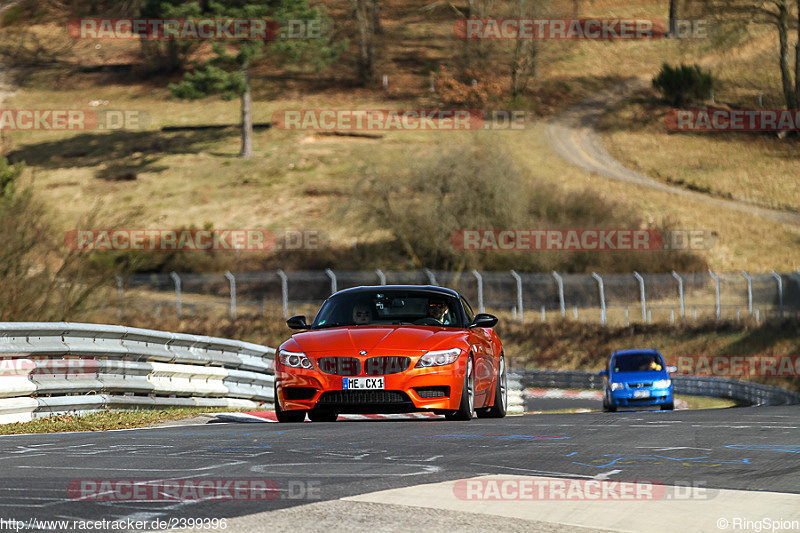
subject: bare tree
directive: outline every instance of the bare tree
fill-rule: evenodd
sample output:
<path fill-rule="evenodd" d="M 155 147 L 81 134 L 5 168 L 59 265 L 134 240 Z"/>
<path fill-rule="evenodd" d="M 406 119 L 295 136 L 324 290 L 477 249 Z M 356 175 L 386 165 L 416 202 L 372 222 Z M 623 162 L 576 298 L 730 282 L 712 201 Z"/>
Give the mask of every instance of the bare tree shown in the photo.
<path fill-rule="evenodd" d="M 535 40 L 525 40 L 519 39 L 514 42 L 511 60 L 511 95 L 515 97 L 524 92 L 530 79 L 536 76 L 537 70 L 537 61 L 539 49 L 538 44 Z M 531 0 L 516 0 L 515 13 L 515 17 L 521 19 L 533 17 L 533 10 Z"/>
<path fill-rule="evenodd" d="M 745 20 L 774 26 L 778 32 L 779 50 L 779 65 L 782 83 L 782 90 L 787 108 L 796 109 L 800 104 L 800 0 L 795 0 L 794 4 L 789 0 L 707 0 L 706 5 L 710 12 L 736 17 Z M 792 48 L 794 52 L 794 66 L 791 60 Z M 794 29 L 795 34 L 793 42 L 790 35 Z"/>
<path fill-rule="evenodd" d="M 377 16 L 375 12 L 378 4 L 372 0 L 352 0 L 358 26 L 359 40 L 359 53 L 357 62 L 358 68 L 358 79 L 361 84 L 368 85 L 375 79 L 376 70 L 375 61 L 375 48 L 374 39 L 376 31 L 375 23 Z"/>

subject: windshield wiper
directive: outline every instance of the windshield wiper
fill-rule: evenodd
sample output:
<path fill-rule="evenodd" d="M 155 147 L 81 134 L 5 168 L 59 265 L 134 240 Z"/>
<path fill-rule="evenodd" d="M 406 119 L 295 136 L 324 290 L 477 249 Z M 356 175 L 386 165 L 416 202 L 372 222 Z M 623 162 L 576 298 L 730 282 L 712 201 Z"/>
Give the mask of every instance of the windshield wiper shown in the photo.
<path fill-rule="evenodd" d="M 353 324 L 339 323 L 332 322 L 328 323 L 322 324 L 312 327 L 311 329 L 321 329 L 335 327 L 343 327 L 355 325 Z"/>

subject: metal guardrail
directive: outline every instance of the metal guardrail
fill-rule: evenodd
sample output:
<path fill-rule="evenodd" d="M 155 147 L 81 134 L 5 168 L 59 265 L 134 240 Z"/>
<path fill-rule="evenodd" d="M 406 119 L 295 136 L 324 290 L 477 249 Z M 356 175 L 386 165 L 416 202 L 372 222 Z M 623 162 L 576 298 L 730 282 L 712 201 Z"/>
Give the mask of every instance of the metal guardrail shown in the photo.
<path fill-rule="evenodd" d="M 732 399 L 749 405 L 760 406 L 800 404 L 800 394 L 786 389 L 741 380 L 691 376 L 672 376 L 675 393 L 689 395 Z M 524 387 L 592 389 L 603 389 L 603 379 L 597 372 L 585 371 L 525 370 L 516 370 Z"/>
<path fill-rule="evenodd" d="M 119 326 L 72 323 L 0 323 L 0 423 L 26 421 L 53 414 L 96 411 L 104 409 L 129 409 L 170 407 L 199 407 L 254 408 L 273 403 L 273 348 L 240 341 Z"/>

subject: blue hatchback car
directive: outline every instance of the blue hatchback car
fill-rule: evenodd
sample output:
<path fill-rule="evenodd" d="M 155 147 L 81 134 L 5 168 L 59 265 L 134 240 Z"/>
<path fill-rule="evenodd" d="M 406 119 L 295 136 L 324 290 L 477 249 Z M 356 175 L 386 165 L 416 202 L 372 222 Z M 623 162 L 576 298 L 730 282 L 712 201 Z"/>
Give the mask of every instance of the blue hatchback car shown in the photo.
<path fill-rule="evenodd" d="M 663 410 L 674 410 L 673 385 L 668 373 L 675 372 L 678 368 L 666 366 L 662 356 L 657 350 L 620 350 L 613 353 L 609 360 L 607 368 L 600 373 L 604 378 L 604 386 L 603 407 L 604 411 L 613 412 L 619 407 L 650 406 L 659 406 Z"/>

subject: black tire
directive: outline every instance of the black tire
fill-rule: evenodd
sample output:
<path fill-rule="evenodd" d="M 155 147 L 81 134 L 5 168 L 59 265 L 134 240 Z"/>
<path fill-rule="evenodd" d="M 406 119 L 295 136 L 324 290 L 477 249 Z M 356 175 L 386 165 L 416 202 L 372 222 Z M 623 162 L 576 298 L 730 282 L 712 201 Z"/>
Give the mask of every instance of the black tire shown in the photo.
<path fill-rule="evenodd" d="M 305 419 L 306 411 L 302 410 L 292 410 L 286 411 L 281 408 L 278 397 L 277 384 L 274 384 L 274 402 L 277 421 L 281 423 L 296 423 L 303 422 Z"/>
<path fill-rule="evenodd" d="M 477 418 L 502 418 L 506 416 L 507 412 L 507 404 L 508 400 L 507 389 L 507 372 L 504 360 L 504 356 L 501 354 L 498 364 L 497 382 L 495 390 L 494 401 L 493 406 L 476 410 Z"/>
<path fill-rule="evenodd" d="M 603 403 L 603 411 L 606 412 L 616 412 L 617 408 L 618 407 L 614 406 L 607 402 L 605 395 L 604 394 Z"/>
<path fill-rule="evenodd" d="M 468 421 L 472 419 L 474 411 L 474 366 L 472 357 L 469 357 L 462 390 L 460 406 L 458 410 L 445 414 L 446 420 L 451 420 Z"/>
<path fill-rule="evenodd" d="M 308 418 L 313 422 L 334 422 L 338 419 L 338 414 L 334 411 L 318 409 L 315 409 L 308 411 Z"/>
<path fill-rule="evenodd" d="M 671 402 L 667 404 L 662 404 L 660 407 L 661 410 L 674 410 L 674 402 Z"/>

